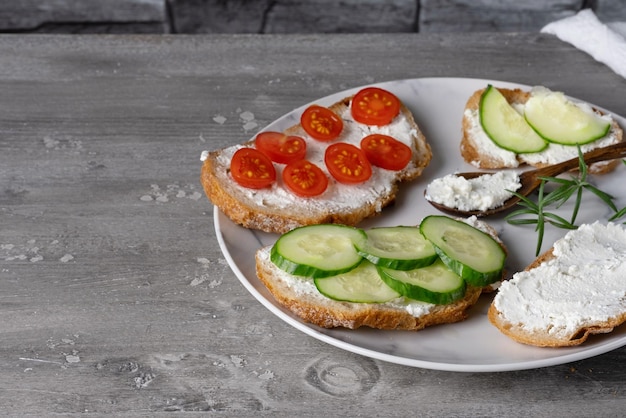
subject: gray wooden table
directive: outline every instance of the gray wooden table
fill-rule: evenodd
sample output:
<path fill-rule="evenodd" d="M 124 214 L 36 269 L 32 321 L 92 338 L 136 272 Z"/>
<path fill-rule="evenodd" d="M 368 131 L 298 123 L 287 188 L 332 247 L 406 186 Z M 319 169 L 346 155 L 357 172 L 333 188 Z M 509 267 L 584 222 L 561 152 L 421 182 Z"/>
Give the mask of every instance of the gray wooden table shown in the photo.
<path fill-rule="evenodd" d="M 626 81 L 583 53 L 551 36 L 534 34 L 445 34 L 435 35 L 181 36 L 0 36 L 0 408 L 3 414 L 40 416 L 64 413 L 110 413 L 147 416 L 174 411 L 210 411 L 223 416 L 617 416 L 626 404 L 626 347 L 579 362 L 531 370 L 496 373 L 458 373 L 407 367 L 352 354 L 309 337 L 274 316 L 246 291 L 232 272 L 220 250 L 213 225 L 213 209 L 199 185 L 200 152 L 241 142 L 281 115 L 312 100 L 346 88 L 390 80 L 421 77 L 473 77 L 544 85 L 626 115 Z"/>

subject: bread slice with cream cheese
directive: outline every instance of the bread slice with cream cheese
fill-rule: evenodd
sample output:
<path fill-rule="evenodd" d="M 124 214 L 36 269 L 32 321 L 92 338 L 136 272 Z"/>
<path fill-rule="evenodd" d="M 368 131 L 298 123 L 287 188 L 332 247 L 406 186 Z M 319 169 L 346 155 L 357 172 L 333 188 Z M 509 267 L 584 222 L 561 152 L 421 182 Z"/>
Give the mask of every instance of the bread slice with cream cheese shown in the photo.
<path fill-rule="evenodd" d="M 358 123 L 350 115 L 350 96 L 328 107 L 343 119 L 344 128 L 339 138 L 331 142 L 348 142 L 358 147 L 361 139 L 372 133 L 380 133 L 392 136 L 410 147 L 412 151 L 412 158 L 406 167 L 398 172 L 372 166 L 373 173 L 371 178 L 363 183 L 355 185 L 348 185 L 337 182 L 329 175 L 329 188 L 320 196 L 308 198 L 299 197 L 286 190 L 280 181 L 282 165 L 276 163 L 277 181 L 269 188 L 257 190 L 244 188 L 236 183 L 229 173 L 230 160 L 235 151 L 243 147 L 253 147 L 253 141 L 206 153 L 201 172 L 201 182 L 208 199 L 234 222 L 248 228 L 277 233 L 283 233 L 299 226 L 323 223 L 339 223 L 354 226 L 364 219 L 380 213 L 382 209 L 394 201 L 400 184 L 417 178 L 429 163 L 432 155 L 430 147 L 408 108 L 401 104 L 400 114 L 387 126 L 370 126 Z M 323 162 L 326 143 L 310 138 L 299 124 L 287 129 L 284 133 L 304 137 L 307 143 L 307 159 L 315 163 L 328 174 Z"/>
<path fill-rule="evenodd" d="M 473 93 L 467 101 L 462 118 L 462 136 L 460 146 L 461 154 L 465 161 L 479 168 L 491 169 L 514 168 L 524 164 L 539 167 L 555 164 L 578 156 L 577 146 L 568 146 L 552 143 L 544 150 L 539 152 L 519 154 L 499 147 L 492 141 L 481 126 L 479 109 L 481 97 L 485 90 L 484 88 Z M 611 126 L 607 135 L 593 142 L 581 146 L 582 152 L 587 152 L 593 149 L 618 143 L 623 141 L 623 130 L 611 116 L 596 109 L 592 110 L 611 122 Z M 531 96 L 532 92 L 519 89 L 498 88 L 507 101 L 522 114 L 524 105 Z M 596 174 L 601 174 L 610 172 L 619 164 L 619 159 L 591 164 L 589 172 Z M 582 106 L 589 106 L 581 103 Z"/>
<path fill-rule="evenodd" d="M 522 272 L 516 273 L 511 280 L 503 282 L 496 294 L 488 312 L 489 321 L 506 335 L 518 342 L 530 345 L 549 347 L 575 346 L 583 343 L 593 334 L 609 333 L 626 321 L 626 226 L 612 223 L 604 224 L 598 222 L 580 226 L 578 230 L 570 231 L 547 252 L 539 257 Z"/>

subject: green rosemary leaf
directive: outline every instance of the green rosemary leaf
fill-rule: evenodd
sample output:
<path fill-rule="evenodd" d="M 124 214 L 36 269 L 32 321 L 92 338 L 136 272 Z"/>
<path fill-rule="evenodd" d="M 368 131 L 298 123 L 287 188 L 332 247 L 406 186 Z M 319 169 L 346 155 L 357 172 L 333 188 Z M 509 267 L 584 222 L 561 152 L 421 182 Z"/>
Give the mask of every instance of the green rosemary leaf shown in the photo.
<path fill-rule="evenodd" d="M 526 209 L 522 209 L 513 212 L 507 215 L 505 219 L 508 223 L 515 224 L 523 224 L 536 223 L 536 219 L 530 218 L 531 219 L 526 218 L 514 219 L 522 216 L 529 215 L 534 216 L 537 212 Z"/>
<path fill-rule="evenodd" d="M 575 223 L 580 207 L 582 200 L 582 194 L 584 190 L 582 187 L 578 187 L 577 190 L 576 198 L 574 206 L 572 212 L 572 214 L 570 223 L 573 224 Z"/>
<path fill-rule="evenodd" d="M 510 223 L 508 224 L 515 225 L 528 225 L 537 224 L 539 220 L 535 219 L 513 219 L 506 222 Z"/>
<path fill-rule="evenodd" d="M 576 189 L 576 187 L 570 183 L 568 183 L 556 189 L 551 192 L 545 197 L 543 202 L 543 206 L 547 206 L 556 203 L 558 208 L 570 198 Z"/>
<path fill-rule="evenodd" d="M 547 213 L 544 213 L 545 218 L 547 218 L 549 223 L 560 228 L 565 229 L 576 229 L 577 227 L 576 225 L 569 221 L 556 214 L 549 212 L 545 212 Z"/>
<path fill-rule="evenodd" d="M 517 196 L 520 200 L 517 204 L 518 206 L 526 208 L 534 213 L 538 209 L 537 204 L 526 197 L 514 192 L 513 191 L 514 196 Z"/>
<path fill-rule="evenodd" d="M 569 180 L 564 178 L 556 177 L 543 176 L 539 176 L 538 178 L 547 182 L 552 182 L 564 184 L 572 184 L 572 180 L 575 180 L 576 178 L 572 176 Z"/>
<path fill-rule="evenodd" d="M 505 219 L 511 218 L 522 215 L 529 214 L 536 214 L 536 212 L 535 210 L 526 208 L 527 209 L 519 209 L 510 213 L 509 214 L 505 216 Z"/>
<path fill-rule="evenodd" d="M 528 196 L 525 196 L 516 192 L 512 192 L 513 194 L 519 198 L 521 202 L 523 202 L 532 206 L 536 206 L 536 203 L 531 200 L 530 199 Z"/>
<path fill-rule="evenodd" d="M 588 190 L 593 193 L 606 203 L 609 207 L 615 211 L 617 211 L 617 208 L 613 202 L 614 196 L 611 195 L 607 193 L 588 183 L 587 182 L 584 186 L 585 189 Z"/>
<path fill-rule="evenodd" d="M 583 153 L 581 148 L 580 145 L 577 145 L 578 156 L 579 160 L 579 178 L 584 181 L 586 178 L 588 173 L 587 166 L 586 162 L 585 162 Z"/>
<path fill-rule="evenodd" d="M 536 230 L 538 232 L 538 236 L 536 250 L 535 256 L 538 256 L 541 250 L 542 245 L 544 236 L 545 226 L 542 216 L 539 216 L 537 225 Z"/>
<path fill-rule="evenodd" d="M 626 216 L 626 207 L 623 208 L 615 213 L 610 219 L 609 217 L 609 221 L 615 221 L 620 218 L 624 216 Z"/>

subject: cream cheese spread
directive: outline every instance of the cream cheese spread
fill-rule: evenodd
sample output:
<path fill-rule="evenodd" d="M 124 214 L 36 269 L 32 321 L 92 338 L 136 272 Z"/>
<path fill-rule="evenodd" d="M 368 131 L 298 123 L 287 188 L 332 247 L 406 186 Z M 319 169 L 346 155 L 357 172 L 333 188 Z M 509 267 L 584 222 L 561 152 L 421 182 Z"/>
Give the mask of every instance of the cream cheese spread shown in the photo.
<path fill-rule="evenodd" d="M 498 147 L 485 132 L 482 127 L 480 121 L 479 110 L 465 109 L 464 116 L 469 128 L 468 132 L 482 156 L 501 162 L 502 166 L 514 168 L 523 163 L 534 165 L 552 165 L 578 156 L 577 146 L 567 146 L 554 143 L 550 143 L 542 152 L 517 154 L 511 151 Z M 617 143 L 619 140 L 613 128 L 605 136 L 587 144 L 581 145 L 581 151 L 585 153 L 597 148 L 603 147 Z M 587 113 L 594 113 L 592 107 L 587 103 L 575 101 L 570 101 Z M 523 115 L 524 109 L 524 104 L 513 104 L 514 109 Z M 604 120 L 613 123 L 612 117 L 607 114 L 599 116 Z M 536 91 L 544 92 L 547 88 L 540 86 L 535 86 L 531 92 Z M 480 167 L 479 161 L 472 161 L 473 165 Z"/>
<path fill-rule="evenodd" d="M 582 328 L 605 323 L 607 321 L 626 312 L 626 229 L 623 225 L 611 223 L 606 224 L 596 223 L 581 226 L 554 244 L 554 258 L 529 271 L 517 272 L 511 280 L 503 282 L 494 300 L 495 307 L 506 321 L 512 324 L 521 326 L 525 331 L 547 333 L 553 337 L 569 339 Z"/>
<path fill-rule="evenodd" d="M 512 171 L 499 171 L 492 174 L 485 174 L 475 178 L 469 179 L 452 174 L 434 180 L 427 186 L 425 199 L 448 207 L 466 211 L 478 210 L 483 211 L 501 206 L 508 199 L 513 196 L 513 192 L 518 190 L 521 186 L 519 175 Z"/>
<path fill-rule="evenodd" d="M 278 210 L 293 207 L 295 203 L 304 210 L 325 211 L 330 213 L 361 208 L 365 205 L 379 204 L 378 199 L 391 193 L 392 189 L 392 184 L 395 180 L 398 172 L 372 166 L 372 175 L 370 179 L 361 184 L 351 185 L 342 184 L 333 180 L 324 163 L 324 153 L 329 143 L 316 140 L 301 132 L 307 143 L 306 159 L 316 164 L 329 177 L 329 186 L 323 194 L 315 198 L 304 198 L 296 196 L 285 188 L 282 182 L 282 164 L 275 164 L 277 180 L 271 187 L 264 189 L 250 189 L 240 186 L 229 180 L 224 183 L 232 183 L 235 192 L 242 194 L 244 198 L 263 206 Z M 356 122 L 352 117 L 348 106 L 341 116 L 344 123 L 344 128 L 339 139 L 332 143 L 340 141 L 360 147 L 360 142 L 363 137 L 376 133 L 388 135 L 409 146 L 415 152 L 414 142 L 417 132 L 402 111 L 390 124 L 383 126 L 370 126 Z M 229 168 L 232 155 L 245 145 L 235 145 L 223 150 L 218 158 L 218 164 Z M 215 174 L 226 180 L 229 176 L 228 170 L 224 170 Z M 416 168 L 412 160 L 404 170 L 410 170 Z M 380 211 L 382 207 L 376 207 L 376 211 Z"/>
<path fill-rule="evenodd" d="M 517 154 L 511 151 L 501 148 L 494 143 L 481 126 L 479 114 L 478 110 L 465 109 L 464 116 L 467 123 L 467 130 L 466 135 L 472 138 L 475 148 L 479 150 L 481 155 L 485 158 L 499 162 L 502 166 L 514 168 L 519 166 L 519 162 L 517 158 Z M 475 166 L 480 167 L 480 161 L 471 161 L 470 163 Z"/>

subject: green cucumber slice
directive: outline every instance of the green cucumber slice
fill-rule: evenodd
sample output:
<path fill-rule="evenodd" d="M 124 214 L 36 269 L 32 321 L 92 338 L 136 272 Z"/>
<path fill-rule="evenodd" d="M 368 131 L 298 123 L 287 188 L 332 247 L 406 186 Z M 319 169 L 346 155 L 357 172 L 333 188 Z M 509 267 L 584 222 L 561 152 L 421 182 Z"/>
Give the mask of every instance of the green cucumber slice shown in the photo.
<path fill-rule="evenodd" d="M 550 142 L 567 145 L 587 144 L 605 136 L 610 130 L 610 122 L 602 118 L 589 107 L 587 110 L 569 100 L 560 92 L 554 92 L 545 89 L 535 89 L 525 105 L 525 117 L 527 121 L 538 134 Z"/>
<path fill-rule="evenodd" d="M 364 259 L 358 266 L 349 272 L 330 277 L 313 279 L 319 292 L 332 299 L 342 301 L 362 303 L 383 303 L 394 299 L 400 297 L 400 294 L 388 286 L 380 277 L 375 265 Z"/>
<path fill-rule="evenodd" d="M 357 244 L 357 250 L 360 255 L 369 260 L 373 264 L 398 270 L 410 270 L 432 264 L 438 257 L 433 245 L 427 240 L 426 240 L 417 227 L 405 226 L 398 226 L 394 227 L 383 227 L 373 228 L 365 231 L 368 239 L 361 244 Z"/>
<path fill-rule="evenodd" d="M 447 266 L 470 284 L 479 287 L 488 285 L 501 279 L 506 255 L 501 245 L 488 234 L 473 227 L 464 222 L 440 215 L 432 215 L 425 217 L 420 226 L 420 230 L 425 237 L 432 242 L 440 258 Z"/>
<path fill-rule="evenodd" d="M 360 264 L 362 258 L 357 252 L 355 245 L 366 239 L 365 232 L 357 228 L 334 224 L 322 224 L 300 227 L 286 233 L 279 238 L 273 246 L 270 253 L 270 259 L 276 266 L 290 274 L 314 278 L 334 276 L 351 270 Z"/>
<path fill-rule="evenodd" d="M 491 85 L 488 85 L 481 97 L 479 107 L 479 115 L 482 128 L 495 144 L 501 148 L 518 153 L 531 153 L 541 151 L 547 147 L 548 143 L 531 128 L 522 115 L 513 108 L 499 90 Z"/>
<path fill-rule="evenodd" d="M 394 270 L 382 267 L 378 268 L 381 278 L 388 286 L 407 298 L 413 299 L 435 304 L 448 304 L 463 297 L 466 289 L 466 283 L 461 277 L 452 271 L 439 259 L 431 265 L 421 268 L 405 271 Z"/>

